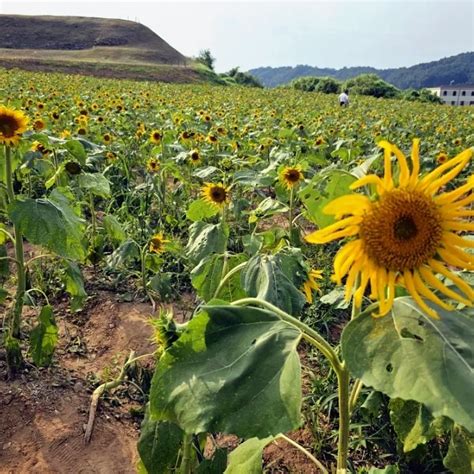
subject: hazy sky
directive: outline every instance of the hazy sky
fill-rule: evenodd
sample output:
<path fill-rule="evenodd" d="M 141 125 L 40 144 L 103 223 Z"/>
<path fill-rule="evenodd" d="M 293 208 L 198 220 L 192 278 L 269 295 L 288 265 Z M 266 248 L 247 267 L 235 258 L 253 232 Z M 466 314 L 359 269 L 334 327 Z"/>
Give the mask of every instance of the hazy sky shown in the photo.
<path fill-rule="evenodd" d="M 408 66 L 474 50 L 474 1 L 450 1 L 442 0 L 408 1 L 404 0 L 340 1 L 215 1 L 211 2 L 189 1 L 145 1 L 129 2 L 92 0 L 72 1 L 0 1 L 0 13 L 66 15 L 106 17 L 136 20 L 148 26 L 174 47 L 187 56 L 197 55 L 200 49 L 209 48 L 217 59 L 216 68 L 220 73 L 238 65 L 244 70 L 260 66 L 279 66 L 305 64 L 322 67 L 336 67 L 366 65 L 381 68 Z"/>

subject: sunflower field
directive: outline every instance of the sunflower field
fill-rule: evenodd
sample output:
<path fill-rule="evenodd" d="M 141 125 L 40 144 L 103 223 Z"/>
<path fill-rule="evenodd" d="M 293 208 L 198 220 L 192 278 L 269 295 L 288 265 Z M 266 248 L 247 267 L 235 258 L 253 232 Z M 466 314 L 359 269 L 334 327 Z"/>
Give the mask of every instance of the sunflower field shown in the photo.
<path fill-rule="evenodd" d="M 133 348 L 117 376 L 105 377 L 95 383 L 85 440 L 94 442 L 93 426 L 100 397 L 134 378 L 129 369 L 147 360 L 151 381 L 141 388 L 142 416 L 136 468 L 141 473 L 216 473 L 303 472 L 324 473 L 471 472 L 474 447 L 474 348 L 473 303 L 474 238 L 473 109 L 352 96 L 350 107 L 339 107 L 336 96 L 280 88 L 271 90 L 203 85 L 176 85 L 0 70 L 0 353 L 4 353 L 5 379 L 24 377 L 24 367 L 60 367 L 61 319 L 66 313 L 84 317 L 98 283 L 130 301 L 148 304 L 148 322 L 153 332 L 154 352 L 136 355 Z M 306 460 L 298 468 L 278 467 L 268 455 L 268 447 L 282 442 Z M 180 320 L 171 310 L 187 294 L 193 308 Z M 218 442 L 224 434 L 237 439 L 231 449 Z M 302 430 L 311 436 L 297 440 Z"/>

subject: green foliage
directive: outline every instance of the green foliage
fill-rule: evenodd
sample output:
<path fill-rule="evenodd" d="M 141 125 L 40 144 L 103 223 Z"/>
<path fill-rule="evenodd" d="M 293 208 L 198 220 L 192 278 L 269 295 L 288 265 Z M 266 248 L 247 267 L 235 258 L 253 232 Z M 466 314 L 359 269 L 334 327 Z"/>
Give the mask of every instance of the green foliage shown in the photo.
<path fill-rule="evenodd" d="M 344 84 L 344 89 L 348 89 L 351 93 L 379 98 L 393 98 L 398 97 L 400 93 L 399 89 L 383 80 L 375 74 L 363 74 L 352 79 L 347 80 Z"/>
<path fill-rule="evenodd" d="M 64 279 L 66 287 L 66 291 L 70 294 L 72 298 L 71 303 L 71 309 L 73 312 L 77 311 L 81 309 L 87 296 L 84 287 L 84 282 L 83 278 L 82 273 L 79 267 L 75 262 L 65 261 L 66 269 Z"/>
<path fill-rule="evenodd" d="M 299 314 L 305 303 L 305 298 L 300 289 L 306 277 L 306 271 L 297 255 L 282 252 L 275 255 L 258 254 L 251 258 L 242 273 L 242 281 L 244 289 L 249 297 L 254 297 L 265 300 L 290 314 Z"/>
<path fill-rule="evenodd" d="M 241 254 L 229 256 L 225 254 L 212 254 L 202 260 L 191 272 L 191 281 L 199 296 L 207 302 L 215 297 L 231 302 L 244 297 L 246 295 L 240 283 L 240 277 L 237 273 L 228 279 L 217 295 L 215 294 L 220 284 L 225 265 L 227 274 L 233 268 L 246 260 L 245 256 Z"/>
<path fill-rule="evenodd" d="M 321 79 L 318 77 L 314 77 L 308 76 L 310 77 L 300 77 L 292 81 L 289 85 L 289 86 L 302 91 L 307 92 L 311 92 L 315 91 L 316 87 Z"/>
<path fill-rule="evenodd" d="M 300 423 L 301 396 L 299 355 L 296 350 L 301 334 L 296 328 L 282 321 L 271 312 L 251 307 L 208 306 L 190 321 L 184 333 L 161 358 L 154 375 L 150 394 L 151 412 L 156 418 L 176 422 L 186 433 L 216 432 L 233 433 L 242 437 L 264 437 L 295 429 Z"/>
<path fill-rule="evenodd" d="M 110 183 L 102 174 L 98 173 L 83 173 L 79 175 L 78 182 L 81 188 L 91 193 L 96 196 L 106 198 L 110 197 L 111 192 L 110 187 Z"/>
<path fill-rule="evenodd" d="M 272 436 L 261 439 L 257 438 L 252 438 L 245 441 L 232 451 L 229 457 L 229 464 L 224 474 L 262 474 L 262 457 L 263 449 L 275 438 Z"/>
<path fill-rule="evenodd" d="M 452 430 L 448 451 L 443 460 L 444 465 L 454 474 L 465 474 L 474 472 L 474 437 L 464 429 L 462 427 L 455 425 Z"/>
<path fill-rule="evenodd" d="M 10 219 L 17 225 L 23 234 L 31 243 L 42 245 L 60 256 L 80 261 L 85 260 L 85 251 L 82 244 L 83 232 L 83 222 L 69 206 L 66 199 L 57 199 L 53 200 L 42 198 L 34 200 L 29 198 L 22 200 L 15 200 L 9 206 L 8 210 Z"/>
<path fill-rule="evenodd" d="M 224 74 L 219 74 L 225 81 L 226 79 L 227 84 L 232 84 L 245 86 L 252 87 L 263 88 L 263 86 L 257 78 L 247 72 L 241 72 L 238 67 L 234 67 L 228 72 Z"/>
<path fill-rule="evenodd" d="M 416 89 L 409 89 L 402 92 L 401 98 L 411 101 L 417 101 L 421 102 L 439 104 L 444 104 L 441 98 L 434 94 L 430 91 L 426 89 L 414 90 Z"/>
<path fill-rule="evenodd" d="M 184 432 L 173 422 L 154 420 L 150 415 L 148 406 L 142 423 L 140 435 L 137 447 L 142 462 L 148 474 L 169 474 L 178 463 L 178 459 Z"/>
<path fill-rule="evenodd" d="M 419 444 L 424 444 L 433 438 L 434 434 L 433 430 L 431 426 L 433 419 L 428 410 L 421 404 L 412 400 L 392 399 L 389 404 L 391 422 L 397 434 L 397 436 L 403 445 L 403 451 L 408 452 L 414 450 Z"/>
<path fill-rule="evenodd" d="M 207 224 L 201 221 L 192 224 L 189 230 L 189 240 L 186 248 L 187 256 L 192 263 L 196 264 L 209 255 L 213 253 L 223 253 L 226 249 L 229 230 L 226 225 L 218 224 Z"/>
<path fill-rule="evenodd" d="M 372 307 L 350 322 L 344 329 L 341 342 L 344 359 L 352 375 L 362 380 L 365 384 L 385 393 L 391 397 L 417 401 L 425 405 L 434 417 L 446 416 L 470 430 L 474 430 L 474 380 L 472 376 L 474 361 L 471 345 L 474 335 L 472 320 L 467 314 L 456 311 L 448 312 L 429 303 L 440 315 L 440 320 L 434 320 L 423 313 L 409 297 L 403 297 L 395 300 L 392 311 L 384 318 L 375 318 L 370 314 L 377 309 Z"/>
<path fill-rule="evenodd" d="M 126 239 L 126 234 L 122 227 L 117 218 L 112 215 L 108 215 L 104 217 L 103 222 L 104 228 L 107 234 L 111 241 L 115 244 L 119 244 L 123 243 Z"/>
<path fill-rule="evenodd" d="M 205 50 L 201 50 L 196 58 L 196 60 L 200 63 L 204 65 L 211 70 L 214 70 L 214 65 L 215 59 L 212 55 L 210 50 L 208 49 L 203 49 Z"/>
<path fill-rule="evenodd" d="M 58 329 L 54 318 L 52 306 L 44 306 L 41 310 L 38 319 L 38 323 L 35 328 L 33 328 L 30 334 L 30 353 L 35 364 L 41 367 L 49 365 L 51 362 L 58 339 Z"/>
<path fill-rule="evenodd" d="M 202 199 L 198 199 L 191 202 L 186 213 L 186 217 L 194 222 L 201 221 L 204 219 L 212 217 L 218 213 L 218 208 L 210 204 Z"/>
<path fill-rule="evenodd" d="M 322 172 L 314 176 L 308 185 L 301 189 L 299 196 L 305 208 L 308 219 L 315 223 L 321 228 L 326 227 L 334 222 L 334 216 L 323 213 L 324 208 L 333 200 L 338 197 L 350 193 L 349 187 L 357 178 L 343 170 L 331 169 L 326 172 Z"/>
<path fill-rule="evenodd" d="M 334 94 L 340 92 L 341 88 L 341 82 L 331 77 L 301 77 L 296 79 L 289 84 L 293 88 L 307 92 L 319 92 L 327 94 Z"/>

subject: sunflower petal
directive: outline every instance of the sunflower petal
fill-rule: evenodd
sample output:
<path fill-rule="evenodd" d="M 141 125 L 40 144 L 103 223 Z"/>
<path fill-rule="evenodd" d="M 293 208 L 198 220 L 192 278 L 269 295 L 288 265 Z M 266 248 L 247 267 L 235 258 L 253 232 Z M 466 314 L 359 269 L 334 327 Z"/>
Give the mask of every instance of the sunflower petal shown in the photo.
<path fill-rule="evenodd" d="M 396 145 L 392 145 L 392 150 L 396 157 L 399 163 L 400 171 L 399 184 L 401 187 L 405 187 L 409 184 L 410 173 L 405 155 L 401 151 Z"/>
<path fill-rule="evenodd" d="M 351 214 L 352 215 L 362 215 L 370 206 L 370 201 L 368 197 L 360 194 L 350 194 L 335 199 L 325 206 L 323 210 L 324 214 L 342 216 Z"/>
<path fill-rule="evenodd" d="M 429 316 L 435 319 L 440 319 L 436 311 L 435 311 L 426 304 L 420 296 L 416 288 L 414 283 L 413 276 L 410 270 L 404 270 L 404 281 L 407 288 L 410 294 L 421 309 Z"/>
<path fill-rule="evenodd" d="M 420 139 L 416 138 L 413 141 L 411 156 L 412 164 L 412 171 L 409 182 L 410 186 L 415 186 L 418 180 L 418 176 L 420 169 L 419 151 Z"/>

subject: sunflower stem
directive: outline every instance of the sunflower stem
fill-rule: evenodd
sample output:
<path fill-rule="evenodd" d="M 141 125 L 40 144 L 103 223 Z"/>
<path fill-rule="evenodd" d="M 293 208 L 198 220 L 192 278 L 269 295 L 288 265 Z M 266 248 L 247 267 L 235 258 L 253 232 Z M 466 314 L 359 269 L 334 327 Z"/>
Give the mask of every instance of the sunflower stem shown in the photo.
<path fill-rule="evenodd" d="M 213 296 L 213 298 L 217 298 L 226 282 L 235 274 L 247 265 L 247 261 L 238 265 L 230 270 L 226 273 L 224 274 L 223 272 L 223 276 Z"/>
<path fill-rule="evenodd" d="M 192 444 L 193 438 L 192 434 L 185 433 L 183 439 L 183 454 L 180 467 L 180 474 L 191 474 L 191 464 Z"/>
<path fill-rule="evenodd" d="M 341 369 L 336 372 L 338 383 L 338 396 L 339 418 L 338 454 L 337 461 L 337 474 L 342 474 L 346 473 L 349 439 L 350 418 L 349 399 L 349 382 L 350 378 L 349 373 L 344 364 L 343 364 Z"/>
<path fill-rule="evenodd" d="M 291 243 L 293 243 L 293 214 L 294 194 L 294 189 L 292 186 L 290 190 L 289 207 L 289 238 Z"/>
<path fill-rule="evenodd" d="M 22 313 L 24 296 L 26 287 L 26 280 L 24 260 L 23 237 L 20 229 L 18 225 L 14 223 L 15 258 L 17 267 L 17 289 L 15 299 L 15 305 L 13 310 L 10 328 L 10 336 L 13 338 L 19 338 L 20 334 L 21 318 Z M 15 199 L 12 174 L 11 147 L 7 146 L 5 147 L 6 167 L 6 178 L 7 194 L 9 203 L 12 204 Z"/>

